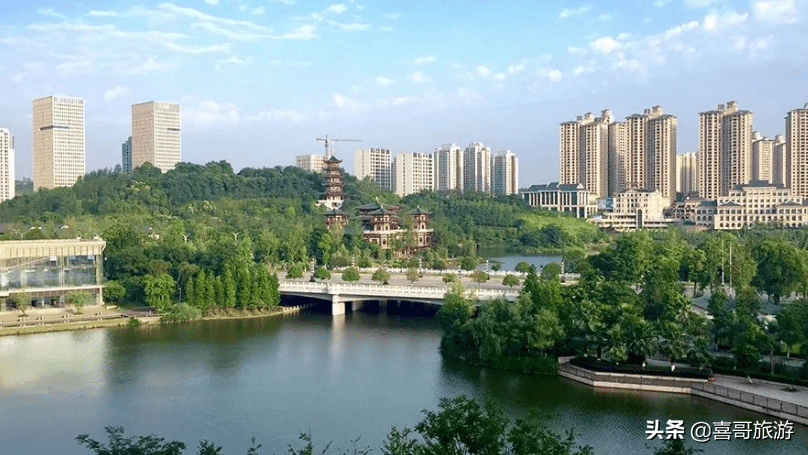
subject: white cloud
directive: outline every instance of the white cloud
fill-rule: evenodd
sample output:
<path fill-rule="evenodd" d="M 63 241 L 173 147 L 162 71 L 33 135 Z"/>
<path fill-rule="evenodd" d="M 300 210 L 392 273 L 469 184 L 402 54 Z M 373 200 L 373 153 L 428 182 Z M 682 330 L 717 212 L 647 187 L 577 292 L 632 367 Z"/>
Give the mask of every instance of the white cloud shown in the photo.
<path fill-rule="evenodd" d="M 506 71 L 508 75 L 513 75 L 524 71 L 525 70 L 525 66 L 522 62 L 518 64 L 512 64 L 507 67 Z"/>
<path fill-rule="evenodd" d="M 176 63 L 170 62 L 162 62 L 149 58 L 141 62 L 127 62 L 116 65 L 121 74 L 136 75 L 140 75 L 154 72 L 171 71 L 179 69 Z"/>
<path fill-rule="evenodd" d="M 250 8 L 246 5 L 243 4 L 238 6 L 238 10 L 243 12 L 244 11 L 248 11 L 246 10 Z"/>
<path fill-rule="evenodd" d="M 742 23 L 746 21 L 749 16 L 749 13 L 740 13 L 731 10 L 721 13 L 711 13 L 704 17 L 703 28 L 708 31 L 712 31 Z"/>
<path fill-rule="evenodd" d="M 653 6 L 660 8 L 665 6 L 671 3 L 673 1 L 671 0 L 655 0 L 653 4 L 655 5 Z"/>
<path fill-rule="evenodd" d="M 230 65 L 237 66 L 244 66 L 253 64 L 253 60 L 252 57 L 242 58 L 235 56 L 231 56 L 231 57 L 217 61 L 215 68 L 220 71 L 224 66 Z"/>
<path fill-rule="evenodd" d="M 250 11 L 250 14 L 253 15 L 262 15 L 265 13 L 266 9 L 264 6 L 259 6 L 261 7 L 257 7 Z"/>
<path fill-rule="evenodd" d="M 486 66 L 484 65 L 480 65 L 475 68 L 476 73 L 481 76 L 486 77 L 490 75 L 491 73 L 490 69 Z"/>
<path fill-rule="evenodd" d="M 332 104 L 339 109 L 354 110 L 358 109 L 360 106 L 358 102 L 348 97 L 342 95 L 336 92 L 332 97 Z"/>
<path fill-rule="evenodd" d="M 587 49 L 585 48 L 573 46 L 569 46 L 568 48 L 568 52 L 572 55 L 586 55 L 587 53 Z"/>
<path fill-rule="evenodd" d="M 109 89 L 105 91 L 103 96 L 106 101 L 110 101 L 125 95 L 131 91 L 127 88 L 122 86 L 116 86 L 116 87 Z"/>
<path fill-rule="evenodd" d="M 274 39 L 293 40 L 306 40 L 316 38 L 319 36 L 315 33 L 317 29 L 316 25 L 311 24 L 307 24 L 298 27 L 291 31 L 277 36 L 273 36 Z"/>
<path fill-rule="evenodd" d="M 596 39 L 590 43 L 590 46 L 594 51 L 599 52 L 604 54 L 608 54 L 617 49 L 621 47 L 621 43 L 608 36 L 604 36 Z"/>
<path fill-rule="evenodd" d="M 401 15 L 401 13 L 392 13 L 394 14 L 389 13 L 385 13 L 382 15 L 390 19 L 394 20 L 398 19 Z"/>
<path fill-rule="evenodd" d="M 66 18 L 66 16 L 62 14 L 57 12 L 52 8 L 43 8 L 45 9 L 41 9 L 37 10 L 38 13 L 42 15 L 49 16 L 57 18 L 64 19 Z"/>
<path fill-rule="evenodd" d="M 195 106 L 183 110 L 183 121 L 191 125 L 202 126 L 206 126 L 216 124 L 233 124 L 238 123 L 241 119 L 238 108 L 234 103 L 218 103 L 214 101 L 202 101 Z"/>
<path fill-rule="evenodd" d="M 429 55 L 429 56 L 418 57 L 418 58 L 413 59 L 412 64 L 419 65 L 432 63 L 436 61 L 437 57 L 433 55 Z"/>
<path fill-rule="evenodd" d="M 375 78 L 375 82 L 379 85 L 382 86 L 386 86 L 392 84 L 392 80 L 389 78 L 383 76 L 379 76 Z"/>
<path fill-rule="evenodd" d="M 231 40 L 240 41 L 255 41 L 272 37 L 268 34 L 264 33 L 257 33 L 253 31 L 241 30 L 236 31 L 221 27 L 209 22 L 199 22 L 190 25 L 193 28 L 203 29 Z"/>
<path fill-rule="evenodd" d="M 799 18 L 799 14 L 794 0 L 774 0 L 772 1 L 762 1 L 754 2 L 752 6 L 752 13 L 754 18 L 759 21 L 777 24 L 789 24 L 797 22 Z"/>
<path fill-rule="evenodd" d="M 330 24 L 339 28 L 344 31 L 362 31 L 367 30 L 370 26 L 370 24 L 364 23 L 342 23 L 331 21 L 329 21 L 329 25 Z"/>
<path fill-rule="evenodd" d="M 685 5 L 689 8 L 694 8 L 692 9 L 701 8 L 705 8 L 717 3 L 721 3 L 725 0 L 685 0 Z"/>
<path fill-rule="evenodd" d="M 23 81 L 27 75 L 25 72 L 17 72 L 13 77 L 12 81 L 15 83 L 19 83 Z"/>
<path fill-rule="evenodd" d="M 205 3 L 211 5 L 216 6 L 219 4 L 219 0 L 203 0 Z"/>
<path fill-rule="evenodd" d="M 256 24 L 250 21 L 233 19 L 224 17 L 220 17 L 204 13 L 192 8 L 178 6 L 171 3 L 163 3 L 159 5 L 159 9 L 165 12 L 178 16 L 183 16 L 201 21 L 215 22 L 231 26 L 242 26 L 261 31 L 269 31 L 267 27 Z"/>
<path fill-rule="evenodd" d="M 325 13 L 326 12 L 337 14 L 341 14 L 347 10 L 347 6 L 343 4 L 332 4 L 325 9 Z"/>
<path fill-rule="evenodd" d="M 279 3 L 288 6 L 294 5 L 295 4 L 295 0 L 269 0 L 270 3 Z"/>
<path fill-rule="evenodd" d="M 189 54 L 223 53 L 230 52 L 231 47 L 229 43 L 220 44 L 203 46 L 188 46 L 170 42 L 165 42 L 164 46 L 177 52 Z"/>
<path fill-rule="evenodd" d="M 603 21 L 611 19 L 612 16 L 610 14 L 606 13 L 603 13 L 598 16 L 599 21 L 600 20 Z"/>
<path fill-rule="evenodd" d="M 583 5 L 576 8 L 566 8 L 561 10 L 559 14 L 559 18 L 564 19 L 571 17 L 585 14 L 591 10 L 591 6 L 587 5 Z"/>
<path fill-rule="evenodd" d="M 546 78 L 548 80 L 553 83 L 559 82 L 562 78 L 562 74 L 560 70 L 552 68 L 540 68 L 536 73 L 536 75 L 542 78 Z"/>
<path fill-rule="evenodd" d="M 387 32 L 391 32 L 395 30 L 391 27 L 387 26 L 382 26 L 377 29 L 380 31 Z"/>
<path fill-rule="evenodd" d="M 409 75 L 409 79 L 414 82 L 417 83 L 428 83 L 432 81 L 432 79 L 428 76 L 419 71 L 417 71 Z"/>

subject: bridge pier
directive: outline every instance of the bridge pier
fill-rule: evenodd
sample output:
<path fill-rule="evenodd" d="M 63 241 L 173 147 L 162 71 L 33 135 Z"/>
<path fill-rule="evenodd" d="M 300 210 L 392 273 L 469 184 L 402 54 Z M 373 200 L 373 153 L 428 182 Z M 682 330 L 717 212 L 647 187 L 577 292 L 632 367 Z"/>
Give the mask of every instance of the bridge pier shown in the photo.
<path fill-rule="evenodd" d="M 334 294 L 331 298 L 332 302 L 332 306 L 331 310 L 333 316 L 342 315 L 346 314 L 345 302 L 341 300 L 338 294 Z"/>
<path fill-rule="evenodd" d="M 361 309 L 364 305 L 364 301 L 362 300 L 355 300 L 349 303 L 351 303 L 351 312 L 355 312 Z"/>

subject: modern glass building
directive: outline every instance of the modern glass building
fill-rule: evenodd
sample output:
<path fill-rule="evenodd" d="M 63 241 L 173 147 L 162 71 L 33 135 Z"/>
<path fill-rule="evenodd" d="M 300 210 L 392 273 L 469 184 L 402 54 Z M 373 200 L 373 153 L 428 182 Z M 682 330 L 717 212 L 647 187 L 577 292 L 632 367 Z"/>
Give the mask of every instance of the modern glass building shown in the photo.
<path fill-rule="evenodd" d="M 93 240 L 34 240 L 4 241 L 0 242 L 0 311 L 15 305 L 12 298 L 15 293 L 30 293 L 33 307 L 64 307 L 67 293 L 80 292 L 93 295 L 97 304 L 102 304 L 103 274 L 103 251 L 106 245 L 105 241 L 99 239 Z"/>

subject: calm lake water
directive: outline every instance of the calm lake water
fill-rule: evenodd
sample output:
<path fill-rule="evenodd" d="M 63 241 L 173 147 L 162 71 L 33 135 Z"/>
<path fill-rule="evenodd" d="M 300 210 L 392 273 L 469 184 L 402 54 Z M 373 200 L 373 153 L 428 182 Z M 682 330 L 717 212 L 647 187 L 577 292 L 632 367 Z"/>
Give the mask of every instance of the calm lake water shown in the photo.
<path fill-rule="evenodd" d="M 534 265 L 537 271 L 540 271 L 543 266 L 551 262 L 561 263 L 561 256 L 555 255 L 508 255 L 506 256 L 497 256 L 489 258 L 493 261 L 501 262 L 501 270 L 508 271 L 514 271 L 516 266 L 519 262 L 524 261 Z"/>
<path fill-rule="evenodd" d="M 515 417 L 539 406 L 550 414 L 549 426 L 558 430 L 575 428 L 579 441 L 594 446 L 597 454 L 646 454 L 645 428 L 647 419 L 682 419 L 689 425 L 698 421 L 762 420 L 766 417 L 710 401 L 674 394 L 600 391 L 558 378 L 544 378 L 465 366 L 443 361 L 438 349 L 441 332 L 435 319 L 356 313 L 337 318 L 325 314 L 305 313 L 296 316 L 245 320 L 208 321 L 165 326 L 107 329 L 0 338 L 0 454 L 90 454 L 72 440 L 83 432 L 101 439 L 105 425 L 123 425 L 129 435 L 151 433 L 186 442 L 193 454 L 200 439 L 215 440 L 229 454 L 245 454 L 251 436 L 256 436 L 264 454 L 286 453 L 287 444 L 297 444 L 297 434 L 310 429 L 318 446 L 332 440 L 337 447 L 349 447 L 349 441 L 360 435 L 362 444 L 378 447 L 392 426 L 412 426 L 420 420 L 422 408 L 436 409 L 439 398 L 465 394 L 479 399 L 492 398 Z M 808 429 L 796 426 L 793 441 L 745 441 L 713 442 L 699 446 L 710 454 L 804 454 L 808 445 Z"/>

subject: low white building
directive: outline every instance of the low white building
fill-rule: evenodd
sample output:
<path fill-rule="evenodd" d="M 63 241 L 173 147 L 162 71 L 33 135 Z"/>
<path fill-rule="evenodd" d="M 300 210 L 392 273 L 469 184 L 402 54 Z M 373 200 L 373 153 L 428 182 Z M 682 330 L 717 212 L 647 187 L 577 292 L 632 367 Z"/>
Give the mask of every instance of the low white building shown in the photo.
<path fill-rule="evenodd" d="M 618 231 L 631 231 L 646 228 L 663 228 L 673 223 L 676 219 L 664 217 L 663 211 L 668 207 L 669 201 L 659 190 L 649 190 L 631 189 L 616 194 L 614 198 L 613 209 L 589 220 L 602 228 L 612 229 Z"/>
<path fill-rule="evenodd" d="M 713 224 L 712 228 L 720 230 L 733 230 L 752 226 L 756 224 L 771 224 L 781 227 L 798 227 L 808 224 L 808 200 L 793 195 L 790 189 L 777 184 L 772 184 L 765 181 L 754 181 L 744 185 L 738 185 L 729 192 L 728 196 L 717 198 Z"/>
<path fill-rule="evenodd" d="M 587 191 L 582 184 L 560 184 L 556 182 L 545 184 L 531 185 L 528 189 L 520 191 L 520 195 L 531 207 L 538 207 L 554 211 L 572 214 L 577 218 L 586 218 L 594 214 L 597 210 L 597 203 L 595 195 Z"/>

